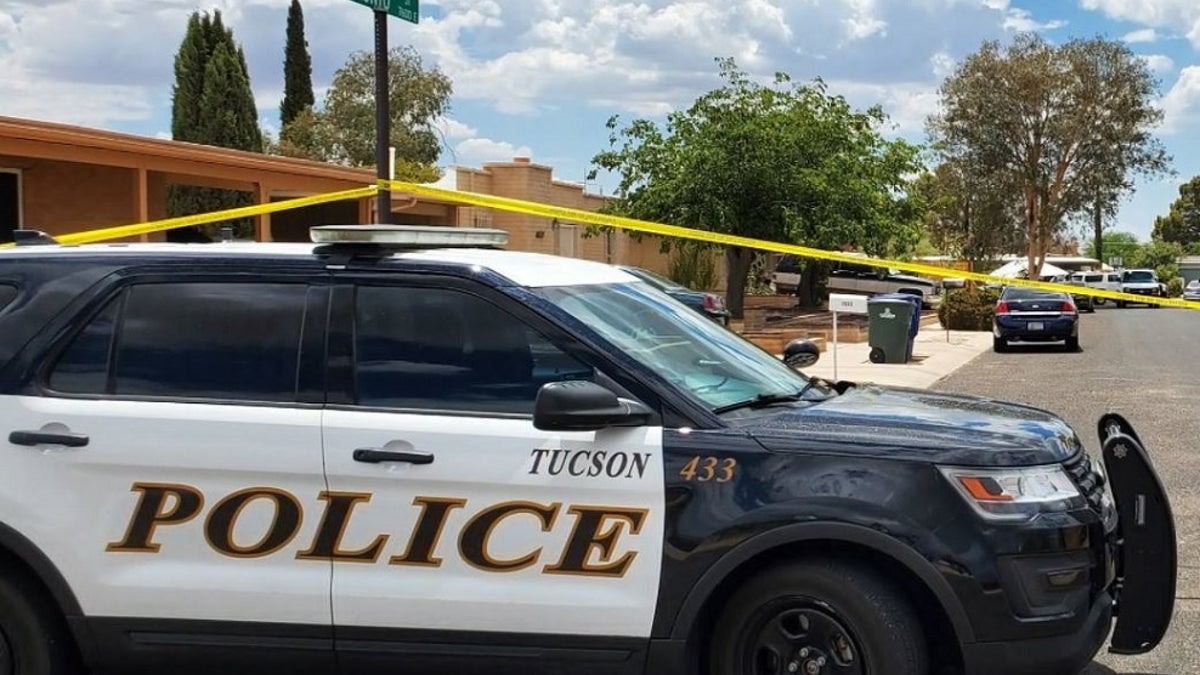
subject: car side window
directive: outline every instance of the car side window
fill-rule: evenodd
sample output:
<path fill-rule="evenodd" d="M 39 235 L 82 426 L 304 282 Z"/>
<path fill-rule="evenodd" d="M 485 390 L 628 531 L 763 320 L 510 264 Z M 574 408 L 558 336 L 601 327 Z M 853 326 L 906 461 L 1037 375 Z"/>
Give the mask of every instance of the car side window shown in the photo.
<path fill-rule="evenodd" d="M 356 399 L 359 406 L 498 414 L 531 414 L 538 389 L 547 382 L 591 378 L 593 369 L 560 349 L 517 318 L 488 301 L 465 292 L 443 289 L 373 286 L 362 286 L 357 290 L 355 328 Z"/>
<path fill-rule="evenodd" d="M 294 402 L 307 290 L 306 284 L 189 282 L 134 285 L 98 315 L 76 336 L 54 368 L 48 382 L 50 389 L 64 393 L 203 399 L 251 402 Z"/>

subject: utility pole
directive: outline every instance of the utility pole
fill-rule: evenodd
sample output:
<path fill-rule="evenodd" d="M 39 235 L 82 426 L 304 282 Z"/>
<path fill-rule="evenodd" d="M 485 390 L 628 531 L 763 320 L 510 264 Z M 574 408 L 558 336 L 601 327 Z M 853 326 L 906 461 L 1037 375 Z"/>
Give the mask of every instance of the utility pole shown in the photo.
<path fill-rule="evenodd" d="M 1103 265 L 1105 259 L 1103 253 L 1103 217 L 1100 197 L 1097 195 L 1094 208 L 1094 236 L 1095 258 Z"/>
<path fill-rule="evenodd" d="M 382 9 L 376 8 L 374 12 L 375 24 L 375 69 L 376 91 L 376 156 L 377 176 L 379 180 L 390 180 L 389 146 L 390 142 L 388 31 L 388 7 L 385 3 Z M 381 224 L 391 224 L 392 209 L 391 190 L 382 186 L 377 195 L 377 222 Z"/>

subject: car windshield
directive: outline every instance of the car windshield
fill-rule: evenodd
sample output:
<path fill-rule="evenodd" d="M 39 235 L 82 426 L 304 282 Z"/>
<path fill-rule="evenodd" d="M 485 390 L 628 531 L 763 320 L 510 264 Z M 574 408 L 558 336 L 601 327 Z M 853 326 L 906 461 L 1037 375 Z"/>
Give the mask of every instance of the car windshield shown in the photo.
<path fill-rule="evenodd" d="M 635 360 L 644 367 L 665 378 L 702 404 L 714 410 L 767 397 L 795 395 L 810 384 L 810 380 L 775 357 L 727 329 L 674 301 L 668 296 L 644 283 L 622 283 L 539 288 L 530 290 L 551 303 L 568 317 L 610 344 L 614 350 Z M 806 400 L 821 400 L 832 394 L 831 390 L 815 385 L 807 389 Z"/>
<path fill-rule="evenodd" d="M 1149 282 L 1154 281 L 1154 276 L 1151 272 L 1141 271 L 1136 272 L 1129 272 L 1126 277 L 1126 281 L 1137 282 Z"/>

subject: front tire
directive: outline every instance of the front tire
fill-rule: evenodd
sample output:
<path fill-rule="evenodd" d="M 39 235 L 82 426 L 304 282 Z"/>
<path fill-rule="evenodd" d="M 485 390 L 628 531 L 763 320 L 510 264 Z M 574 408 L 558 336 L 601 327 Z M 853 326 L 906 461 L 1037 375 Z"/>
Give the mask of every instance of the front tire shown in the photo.
<path fill-rule="evenodd" d="M 813 672 L 847 675 L 928 675 L 929 657 L 920 618 L 909 600 L 895 585 L 867 566 L 830 559 L 809 561 L 775 568 L 755 576 L 731 596 L 714 628 L 708 675 L 784 675 Z"/>
<path fill-rule="evenodd" d="M 35 590 L 39 587 L 24 575 L 0 564 L 0 675 L 79 675 L 84 671 L 76 657 L 76 649 L 63 620 L 48 599 Z"/>

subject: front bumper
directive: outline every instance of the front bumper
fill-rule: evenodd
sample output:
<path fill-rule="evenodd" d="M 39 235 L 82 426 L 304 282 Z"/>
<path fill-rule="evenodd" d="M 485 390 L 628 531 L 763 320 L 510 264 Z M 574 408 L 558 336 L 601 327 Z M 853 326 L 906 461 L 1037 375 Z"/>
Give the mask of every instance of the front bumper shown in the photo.
<path fill-rule="evenodd" d="M 1042 517 L 1023 527 L 992 528 L 987 543 L 994 552 L 994 573 L 979 574 L 977 585 L 959 586 L 958 593 L 973 625 L 975 641 L 961 646 L 968 673 L 1066 674 L 1082 671 L 1111 634 L 1110 652 L 1135 655 L 1154 650 L 1169 627 L 1174 604 L 1176 569 L 1176 541 L 1171 507 L 1146 451 L 1127 421 L 1108 413 L 1099 423 L 1106 478 L 1094 469 L 1094 463 L 1084 452 L 1063 464 L 1087 498 L 1089 506 L 1082 510 Z"/>
<path fill-rule="evenodd" d="M 965 645 L 963 649 L 965 672 L 975 675 L 1061 675 L 1078 673 L 1091 661 L 1108 636 L 1113 616 L 1113 606 L 1111 598 L 1106 592 L 1097 597 L 1081 627 L 1072 633 L 1042 638 L 977 643 Z"/>

